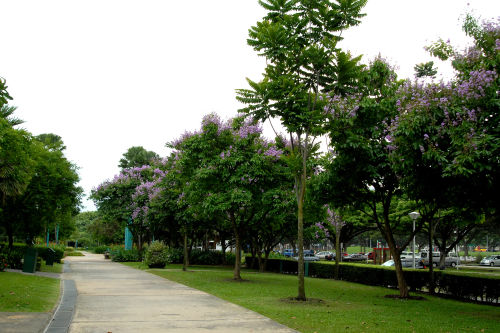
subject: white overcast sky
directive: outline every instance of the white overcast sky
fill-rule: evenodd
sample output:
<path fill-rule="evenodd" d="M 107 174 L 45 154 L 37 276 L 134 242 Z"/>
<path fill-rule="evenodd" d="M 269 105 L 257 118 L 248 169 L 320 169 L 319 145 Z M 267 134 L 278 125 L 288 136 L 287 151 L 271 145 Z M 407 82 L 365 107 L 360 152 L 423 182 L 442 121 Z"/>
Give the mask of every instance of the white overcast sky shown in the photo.
<path fill-rule="evenodd" d="M 22 126 L 34 134 L 54 133 L 62 137 L 67 147 L 66 157 L 79 166 L 80 184 L 88 195 L 91 189 L 119 172 L 118 161 L 130 146 L 140 146 L 164 156 L 168 153 L 165 144 L 181 135 L 184 131 L 197 129 L 204 114 L 215 112 L 226 118 L 233 117 L 241 106 L 235 99 L 235 89 L 247 87 L 245 78 L 259 79 L 265 64 L 246 43 L 248 29 L 263 17 L 264 11 L 255 0 L 195 0 L 187 1 L 157 0 L 39 0 L 35 1 L 13 0 L 0 0 L 0 76 L 7 80 L 8 90 L 14 99 L 10 104 L 18 107 L 16 116 L 26 121 Z M 369 0 L 364 11 L 367 15 L 360 26 L 344 33 L 343 48 L 356 55 L 363 54 L 365 62 L 380 53 L 398 67 L 400 77 L 412 77 L 414 64 L 431 60 L 422 47 L 441 37 L 463 47 L 465 42 L 461 29 L 461 19 L 468 10 L 485 20 L 500 16 L 500 0 Z M 90 201 L 84 200 L 85 209 L 95 209 Z"/>

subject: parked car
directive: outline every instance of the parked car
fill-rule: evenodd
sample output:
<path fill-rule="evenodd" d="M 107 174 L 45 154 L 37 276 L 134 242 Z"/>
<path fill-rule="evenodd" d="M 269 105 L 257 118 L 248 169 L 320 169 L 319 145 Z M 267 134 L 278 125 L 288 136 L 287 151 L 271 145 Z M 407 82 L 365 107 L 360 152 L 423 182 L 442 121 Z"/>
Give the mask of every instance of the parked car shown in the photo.
<path fill-rule="evenodd" d="M 329 251 L 324 251 L 316 253 L 316 256 L 319 257 L 320 261 L 321 259 L 326 260 L 332 260 L 334 257 L 334 253 L 333 253 Z"/>
<path fill-rule="evenodd" d="M 313 254 L 309 253 L 304 253 L 304 261 L 318 261 L 321 259 Z M 298 256 L 294 256 L 293 259 L 298 260 Z"/>
<path fill-rule="evenodd" d="M 374 260 L 375 256 L 374 252 L 369 252 L 365 253 L 365 254 L 369 260 Z"/>
<path fill-rule="evenodd" d="M 402 267 L 407 268 L 413 268 L 413 259 L 401 259 Z M 416 257 L 415 262 L 415 268 L 424 268 L 424 266 L 422 260 L 423 259 L 418 259 L 418 261 Z M 382 266 L 387 266 L 391 267 L 395 265 L 394 261 L 395 260 L 391 259 L 382 264 Z"/>
<path fill-rule="evenodd" d="M 500 255 L 491 255 L 486 257 L 481 260 L 480 265 L 485 266 L 500 266 Z"/>
<path fill-rule="evenodd" d="M 291 249 L 287 249 L 283 250 L 283 255 L 286 257 L 293 257 L 294 255 L 293 250 Z"/>
<path fill-rule="evenodd" d="M 459 260 L 457 256 L 451 256 L 451 254 L 447 254 L 449 256 L 445 257 L 445 267 L 455 267 L 459 262 Z M 440 263 L 440 252 L 433 252 L 432 257 L 433 257 L 432 262 L 433 267 L 438 267 Z M 426 252 L 422 252 L 421 255 L 421 261 L 425 267 L 429 266 L 429 262 L 428 255 Z"/>
<path fill-rule="evenodd" d="M 343 261 L 347 262 L 352 261 L 362 261 L 367 260 L 367 256 L 365 254 L 355 253 L 344 257 L 343 260 Z"/>
<path fill-rule="evenodd" d="M 402 251 L 400 257 L 403 258 L 409 258 L 413 259 L 413 253 L 408 251 Z M 421 258 L 421 257 L 420 253 L 415 253 L 415 256 L 416 260 L 420 258 Z"/>

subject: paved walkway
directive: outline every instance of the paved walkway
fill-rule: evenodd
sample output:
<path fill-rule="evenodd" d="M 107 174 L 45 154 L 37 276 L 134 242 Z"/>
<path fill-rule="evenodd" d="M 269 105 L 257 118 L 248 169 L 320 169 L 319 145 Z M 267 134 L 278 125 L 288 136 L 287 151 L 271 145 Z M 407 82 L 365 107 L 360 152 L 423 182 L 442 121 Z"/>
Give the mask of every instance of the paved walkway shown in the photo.
<path fill-rule="evenodd" d="M 270 332 L 277 333 L 294 331 L 254 312 L 235 305 L 203 292 L 169 281 L 158 276 L 105 260 L 102 255 L 86 254 L 86 257 L 68 257 L 64 260 L 69 263 L 69 270 L 63 274 L 63 280 L 74 280 L 77 292 L 75 309 L 69 329 L 69 333 L 86 332 L 112 332 L 116 333 L 127 332 L 215 332 L 219 333 L 230 332 L 256 332 L 263 333 Z M 62 327 L 54 331 L 65 331 Z"/>

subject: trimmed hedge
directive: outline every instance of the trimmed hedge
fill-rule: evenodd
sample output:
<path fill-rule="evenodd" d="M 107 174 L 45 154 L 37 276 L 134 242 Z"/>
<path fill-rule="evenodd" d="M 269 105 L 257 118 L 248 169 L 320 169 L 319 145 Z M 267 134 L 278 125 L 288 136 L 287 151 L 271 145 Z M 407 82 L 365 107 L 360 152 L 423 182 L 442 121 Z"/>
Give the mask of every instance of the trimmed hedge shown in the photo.
<path fill-rule="evenodd" d="M 437 295 L 444 295 L 463 300 L 480 301 L 499 304 L 500 296 L 500 278 L 479 277 L 449 273 L 441 271 L 435 271 L 434 273 Z M 372 265 L 341 263 L 339 269 L 339 278 L 341 280 L 375 286 L 389 287 L 393 288 L 397 287 L 397 278 L 394 270 L 390 268 Z M 422 270 L 404 269 L 404 275 L 411 291 L 420 291 L 429 289 L 428 280 L 429 275 L 428 271 Z M 271 272 L 287 274 L 297 274 L 298 269 L 298 265 L 297 261 L 284 259 L 268 259 L 266 270 Z M 335 265 L 318 262 L 308 262 L 308 277 L 323 278 L 331 279 L 334 277 Z M 245 260 L 248 268 L 258 269 L 258 259 L 247 256 Z"/>
<path fill-rule="evenodd" d="M 204 251 L 196 249 L 192 249 L 189 261 L 189 265 L 223 265 L 223 256 L 221 251 Z M 184 256 L 182 248 L 170 248 L 168 252 L 171 262 L 175 264 L 182 264 Z M 235 261 L 235 254 L 226 251 L 226 265 L 234 265 Z"/>
<path fill-rule="evenodd" d="M 125 250 L 123 247 L 119 246 L 115 246 L 117 247 L 112 247 L 109 254 L 111 258 L 112 261 L 117 262 L 135 262 L 142 261 L 142 259 L 141 255 L 137 249 L 133 248 L 130 250 Z"/>
<path fill-rule="evenodd" d="M 7 244 L 0 244 L 0 254 L 3 254 L 7 261 L 8 268 L 15 269 L 23 269 L 22 260 L 26 251 L 28 247 L 26 244 L 19 244 L 17 243 L 13 245 L 12 249 L 9 249 Z M 64 257 L 64 253 L 65 247 L 61 245 L 57 246 L 58 245 L 49 247 L 55 252 L 55 257 L 54 262 L 60 263 L 62 258 Z M 42 245 L 35 245 L 34 248 L 37 248 L 38 256 L 46 262 L 50 254 L 49 249 Z"/>

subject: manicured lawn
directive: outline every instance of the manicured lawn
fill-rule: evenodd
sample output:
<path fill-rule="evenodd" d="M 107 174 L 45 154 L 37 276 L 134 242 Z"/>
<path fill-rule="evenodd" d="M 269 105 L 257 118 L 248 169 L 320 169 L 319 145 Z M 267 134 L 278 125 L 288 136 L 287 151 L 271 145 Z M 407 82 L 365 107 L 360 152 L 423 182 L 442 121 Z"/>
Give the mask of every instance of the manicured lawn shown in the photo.
<path fill-rule="evenodd" d="M 54 263 L 53 266 L 48 266 L 44 263 L 46 262 L 42 260 L 42 263 L 40 271 L 42 272 L 61 273 L 62 273 L 62 271 L 64 264 Z"/>
<path fill-rule="evenodd" d="M 53 309 L 59 297 L 60 287 L 60 280 L 56 279 L 37 276 L 25 275 L 18 273 L 4 272 L 0 272 L 0 312 L 47 312 Z"/>
<path fill-rule="evenodd" d="M 243 270 L 244 283 L 231 281 L 232 272 L 226 268 L 217 267 L 213 268 L 203 266 L 191 267 L 192 271 L 185 272 L 179 271 L 180 265 L 169 265 L 167 269 L 160 270 L 156 269 L 149 272 L 209 293 L 262 314 L 285 325 L 302 332 L 477 332 L 498 332 L 500 327 L 500 307 L 473 304 L 425 296 L 425 300 L 403 300 L 384 298 L 388 294 L 397 294 L 397 291 L 383 288 L 332 280 L 306 278 L 306 295 L 314 300 L 305 303 L 293 301 L 288 298 L 297 294 L 297 278 L 293 276 Z M 132 267 L 142 268 L 136 263 L 127 263 Z"/>

